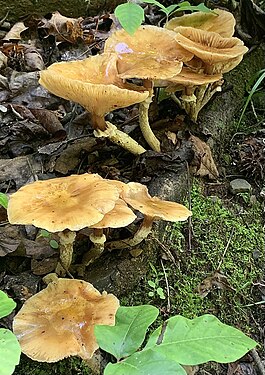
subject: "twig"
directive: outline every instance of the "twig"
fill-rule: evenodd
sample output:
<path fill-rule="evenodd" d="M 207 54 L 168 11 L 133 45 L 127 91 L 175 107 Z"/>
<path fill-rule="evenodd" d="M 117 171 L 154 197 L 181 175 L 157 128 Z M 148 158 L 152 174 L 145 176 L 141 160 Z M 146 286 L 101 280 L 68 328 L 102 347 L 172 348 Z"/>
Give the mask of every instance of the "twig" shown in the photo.
<path fill-rule="evenodd" d="M 230 234 L 230 236 L 227 243 L 221 258 L 220 260 L 217 268 L 216 271 L 220 271 L 221 266 L 222 264 L 227 251 L 230 244 L 233 236 L 234 234 L 234 228 L 233 228 Z"/>
<path fill-rule="evenodd" d="M 163 261 L 161 258 L 160 260 L 163 271 L 165 279 L 167 294 L 167 312 L 169 313 L 171 309 L 170 298 L 170 293 L 168 280 L 165 268 L 163 262 Z"/>
<path fill-rule="evenodd" d="M 169 246 L 165 246 L 157 237 L 151 235 L 150 237 L 156 241 L 160 246 L 165 253 L 166 255 L 175 266 L 177 266 L 175 258 L 168 247 Z"/>
<path fill-rule="evenodd" d="M 192 246 L 192 218 L 193 217 L 189 216 L 188 221 L 188 248 L 189 252 L 191 252 Z M 187 182 L 188 194 L 189 210 L 191 210 L 191 183 L 190 178 L 189 167 L 188 162 L 186 162 L 187 172 Z"/>
<path fill-rule="evenodd" d="M 259 370 L 260 375 L 265 375 L 265 368 L 259 356 L 257 351 L 255 350 L 257 349 L 252 349 L 251 352 L 252 358 L 253 356 L 254 361 L 257 366 L 258 372 Z"/>

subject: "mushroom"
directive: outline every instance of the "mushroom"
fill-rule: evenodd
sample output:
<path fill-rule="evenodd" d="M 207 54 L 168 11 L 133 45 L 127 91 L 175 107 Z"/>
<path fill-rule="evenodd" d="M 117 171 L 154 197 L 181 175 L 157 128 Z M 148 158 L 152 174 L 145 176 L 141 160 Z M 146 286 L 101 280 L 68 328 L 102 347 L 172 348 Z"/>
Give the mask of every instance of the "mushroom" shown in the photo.
<path fill-rule="evenodd" d="M 58 232 L 61 241 L 60 252 L 60 259 L 61 265 L 57 265 L 56 272 L 61 275 L 65 274 L 71 264 L 75 234 L 74 232 L 86 227 L 89 227 L 99 222 L 104 218 L 105 214 L 113 210 L 118 199 L 120 192 L 116 185 L 109 183 L 97 174 L 72 175 L 67 177 L 57 178 L 41 181 L 37 181 L 22 187 L 18 191 L 11 195 L 7 211 L 10 224 L 22 224 L 26 225 L 30 224 L 40 228 L 46 229 L 50 232 Z"/>
<path fill-rule="evenodd" d="M 114 295 L 103 292 L 102 294 L 89 283 L 81 280 L 71 279 L 59 279 L 55 282 L 52 282 L 43 290 L 28 299 L 14 319 L 13 324 L 13 330 L 18 339 L 21 346 L 22 352 L 32 359 L 41 362 L 55 362 L 69 356 L 78 356 L 85 360 L 90 359 L 95 351 L 99 348 L 94 333 L 94 329 L 95 325 L 114 325 L 116 312 L 119 306 L 119 301 Z"/>
<path fill-rule="evenodd" d="M 177 75 L 181 70 L 183 62 L 191 60 L 194 55 L 180 46 L 175 39 L 175 33 L 169 30 L 154 26 L 149 26 L 145 25 L 138 28 L 133 36 L 129 34 L 124 30 L 115 31 L 107 40 L 105 44 L 104 52 L 115 53 L 118 55 L 118 76 L 123 79 L 139 78 L 144 80 L 144 85 L 149 91 L 149 97 L 140 103 L 139 108 L 139 122 L 141 130 L 146 141 L 154 151 L 160 151 L 160 143 L 154 134 L 149 124 L 148 114 L 149 106 L 152 101 L 153 89 L 153 81 L 159 78 L 166 79 Z"/>
<path fill-rule="evenodd" d="M 228 72 L 238 65 L 242 59 L 244 54 L 248 51 L 248 48 L 244 46 L 242 41 L 239 39 L 234 37 L 226 38 L 221 37 L 218 33 L 187 27 L 180 26 L 175 28 L 176 36 L 176 40 L 181 46 L 189 51 L 199 58 L 204 62 L 204 72 L 207 74 L 215 74 Z"/>
<path fill-rule="evenodd" d="M 146 186 L 139 183 L 129 182 L 124 188 L 121 194 L 121 197 L 128 205 L 144 214 L 144 218 L 141 226 L 135 234 L 133 238 L 106 243 L 106 248 L 110 251 L 117 249 L 121 249 L 134 246 L 140 243 L 148 236 L 151 231 L 153 222 L 157 220 L 165 220 L 173 222 L 186 220 L 192 213 L 184 206 L 175 202 L 165 201 L 157 197 L 151 197 Z"/>
<path fill-rule="evenodd" d="M 180 73 L 174 77 L 167 80 L 159 80 L 155 81 L 155 86 L 162 87 L 166 87 L 166 91 L 173 93 L 176 91 L 181 91 L 180 101 L 174 94 L 171 95 L 172 99 L 178 103 L 179 106 L 183 108 L 193 121 L 196 121 L 198 114 L 201 109 L 221 85 L 222 83 L 222 74 L 216 74 L 212 75 L 206 74 L 200 71 L 195 71 L 187 67 L 183 67 Z M 206 96 L 206 89 L 209 88 Z M 214 86 L 216 90 L 213 89 Z"/>
<path fill-rule="evenodd" d="M 191 27 L 207 31 L 213 31 L 217 33 L 222 37 L 229 38 L 233 36 L 235 27 L 235 19 L 232 13 L 219 9 L 214 9 L 214 11 L 209 13 L 199 12 L 195 12 L 191 14 L 185 14 L 185 15 L 173 18 L 165 24 L 164 28 L 175 31 L 176 27 L 181 26 L 187 27 Z"/>
<path fill-rule="evenodd" d="M 109 112 L 115 109 L 126 107 L 130 105 L 144 101 L 149 95 L 148 90 L 138 86 L 123 82 L 117 75 L 117 58 L 116 54 L 105 53 L 101 55 L 93 56 L 83 60 L 57 63 L 53 64 L 45 70 L 40 72 L 40 84 L 52 93 L 65 99 L 71 100 L 80 104 L 92 114 L 92 124 L 95 130 L 94 132 L 95 136 L 103 136 L 107 137 L 113 142 L 120 145 L 129 151 L 135 154 L 141 154 L 146 150 L 141 146 L 128 135 L 118 130 L 115 125 L 105 121 L 104 117 Z"/>

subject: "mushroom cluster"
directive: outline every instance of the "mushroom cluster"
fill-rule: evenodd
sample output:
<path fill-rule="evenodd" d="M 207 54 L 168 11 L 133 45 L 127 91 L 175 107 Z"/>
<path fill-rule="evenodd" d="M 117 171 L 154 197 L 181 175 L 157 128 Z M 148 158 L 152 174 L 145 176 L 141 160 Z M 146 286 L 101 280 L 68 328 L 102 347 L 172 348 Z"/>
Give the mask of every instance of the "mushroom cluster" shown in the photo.
<path fill-rule="evenodd" d="M 234 68 L 242 59 L 247 50 L 242 41 L 232 36 L 234 32 L 235 20 L 232 14 L 226 11 L 217 9 L 213 12 L 207 13 L 199 12 L 174 18 L 167 23 L 164 28 L 146 25 L 138 28 L 134 35 L 130 35 L 124 30 L 117 30 L 106 40 L 103 54 L 97 56 L 93 56 L 81 61 L 64 62 L 52 64 L 48 69 L 41 72 L 39 83 L 54 94 L 81 104 L 91 113 L 95 137 L 106 137 L 133 153 L 138 154 L 145 152 L 144 148 L 126 134 L 117 129 L 114 125 L 104 119 L 105 115 L 112 110 L 139 103 L 139 122 L 141 130 L 146 141 L 153 150 L 160 152 L 160 143 L 150 127 L 148 117 L 148 110 L 153 96 L 153 87 L 165 87 L 170 92 L 181 91 L 180 98 L 174 97 L 190 116 L 192 120 L 196 121 L 199 111 L 209 100 L 215 92 L 221 90 L 222 80 L 222 74 L 227 72 Z M 136 78 L 142 80 L 141 85 L 132 84 L 126 80 Z"/>
<path fill-rule="evenodd" d="M 157 219 L 172 221 L 184 221 L 192 214 L 187 208 L 178 203 L 165 201 L 149 195 L 146 187 L 138 183 L 130 183 L 126 184 L 120 181 L 103 179 L 98 174 L 81 174 L 35 182 L 24 186 L 10 196 L 7 213 L 10 224 L 30 224 L 49 231 L 58 233 L 60 240 L 60 259 L 55 272 L 60 275 L 65 275 L 71 265 L 75 232 L 87 227 L 90 234 L 89 238 L 93 244 L 85 258 L 84 267 L 103 252 L 106 239 L 104 228 L 118 228 L 127 226 L 136 219 L 134 209 L 144 214 L 144 219 L 141 227 L 132 239 L 107 244 L 109 249 L 130 247 L 139 243 L 151 232 L 152 222 Z"/>
<path fill-rule="evenodd" d="M 86 360 L 90 359 L 95 351 L 99 348 L 95 338 L 94 329 L 95 325 L 114 325 L 116 312 L 119 306 L 119 301 L 114 295 L 103 292 L 102 294 L 89 283 L 81 280 L 59 278 L 55 281 L 51 282 L 46 288 L 28 299 L 15 317 L 13 324 L 13 330 L 19 341 L 23 353 L 32 359 L 41 362 L 55 362 L 69 356 L 78 356 Z"/>

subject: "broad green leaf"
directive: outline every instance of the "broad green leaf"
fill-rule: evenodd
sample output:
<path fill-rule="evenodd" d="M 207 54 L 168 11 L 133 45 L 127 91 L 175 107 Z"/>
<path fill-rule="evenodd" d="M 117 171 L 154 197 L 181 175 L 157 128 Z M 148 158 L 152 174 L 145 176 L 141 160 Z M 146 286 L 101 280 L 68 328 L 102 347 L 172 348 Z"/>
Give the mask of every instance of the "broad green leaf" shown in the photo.
<path fill-rule="evenodd" d="M 153 288 L 157 287 L 156 286 L 156 285 L 152 280 L 148 280 L 148 285 Z"/>
<path fill-rule="evenodd" d="M 235 328 L 221 323 L 214 315 L 204 315 L 191 320 L 180 316 L 175 316 L 169 319 L 164 334 L 163 339 L 161 344 L 156 346 L 155 350 L 161 352 L 164 356 L 170 360 L 174 360 L 183 365 L 195 365 L 211 361 L 215 361 L 221 363 L 233 362 L 240 358 L 246 353 L 258 344 L 254 341 Z M 158 338 L 161 331 L 161 327 L 153 332 L 145 348 L 150 348 L 155 346 Z"/>
<path fill-rule="evenodd" d="M 115 10 L 114 13 L 123 28 L 131 35 L 135 34 L 134 33 L 144 20 L 144 12 L 143 8 L 139 5 L 134 3 L 123 3 L 125 4 L 118 5 Z"/>
<path fill-rule="evenodd" d="M 143 351 L 137 352 L 126 359 L 116 364 L 108 364 L 104 371 L 104 375 L 145 375 L 149 374 L 156 375 L 186 375 L 186 371 L 177 363 L 174 361 L 169 360 L 159 353 L 151 349 Z"/>
<path fill-rule="evenodd" d="M 10 314 L 16 306 L 16 303 L 12 300 L 14 299 L 9 298 L 3 291 L 0 291 L 0 318 L 4 317 Z"/>
<path fill-rule="evenodd" d="M 15 335 L 10 331 L 6 329 L 0 329 L 0 375 L 11 375 L 14 371 L 15 367 L 19 362 L 21 351 L 20 346 L 17 340 Z"/>
<path fill-rule="evenodd" d="M 202 3 L 200 3 L 200 4 L 196 6 L 198 12 L 199 11 L 206 13 L 215 12 L 204 5 L 206 4 Z"/>
<path fill-rule="evenodd" d="M 140 347 L 144 340 L 147 328 L 154 322 L 157 317 L 159 312 L 156 307 L 149 305 L 140 305 L 142 306 L 128 307 L 120 307 L 116 314 L 116 322 L 115 326 L 95 326 L 95 332 L 96 338 L 100 348 L 110 353 L 118 359 L 120 359 L 130 355 L 136 351 Z"/>
<path fill-rule="evenodd" d="M 172 5 L 171 5 L 166 8 L 167 14 L 169 14 L 175 10 L 175 9 L 179 8 L 179 4 L 174 4 Z"/>
<path fill-rule="evenodd" d="M 8 198 L 6 194 L 0 192 L 0 206 L 5 207 L 3 208 L 7 209 L 8 203 Z"/>

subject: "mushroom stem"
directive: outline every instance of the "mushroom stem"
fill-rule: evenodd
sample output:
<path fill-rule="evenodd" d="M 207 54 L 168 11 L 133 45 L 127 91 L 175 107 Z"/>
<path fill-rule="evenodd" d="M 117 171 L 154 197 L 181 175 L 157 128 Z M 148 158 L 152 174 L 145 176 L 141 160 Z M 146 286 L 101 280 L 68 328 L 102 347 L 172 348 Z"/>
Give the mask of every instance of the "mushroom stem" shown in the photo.
<path fill-rule="evenodd" d="M 136 155 L 139 155 L 147 151 L 127 134 L 117 129 L 117 127 L 109 122 L 106 121 L 106 130 L 103 131 L 99 129 L 95 129 L 93 134 L 97 137 L 106 137 L 111 141 L 116 144 L 122 147 L 128 151 Z"/>
<path fill-rule="evenodd" d="M 112 251 L 118 249 L 124 249 L 126 248 L 135 246 L 141 243 L 150 233 L 152 229 L 152 225 L 154 220 L 154 217 L 146 215 L 145 215 L 142 223 L 140 227 L 132 238 L 110 242 L 106 244 L 106 248 L 108 251 Z"/>
<path fill-rule="evenodd" d="M 62 232 L 59 232 L 58 235 L 60 239 L 60 258 L 55 270 L 56 274 L 60 276 L 65 276 L 66 272 L 69 268 L 71 264 L 72 260 L 73 249 L 73 245 L 76 235 L 76 233 L 71 231 L 66 231 Z"/>
<path fill-rule="evenodd" d="M 149 107 L 152 101 L 152 93 L 146 100 L 140 103 L 139 108 L 139 124 L 143 135 L 146 141 L 151 148 L 155 151 L 159 152 L 161 151 L 160 144 L 159 140 L 157 138 L 154 134 L 150 126 L 149 122 L 148 113 Z"/>

